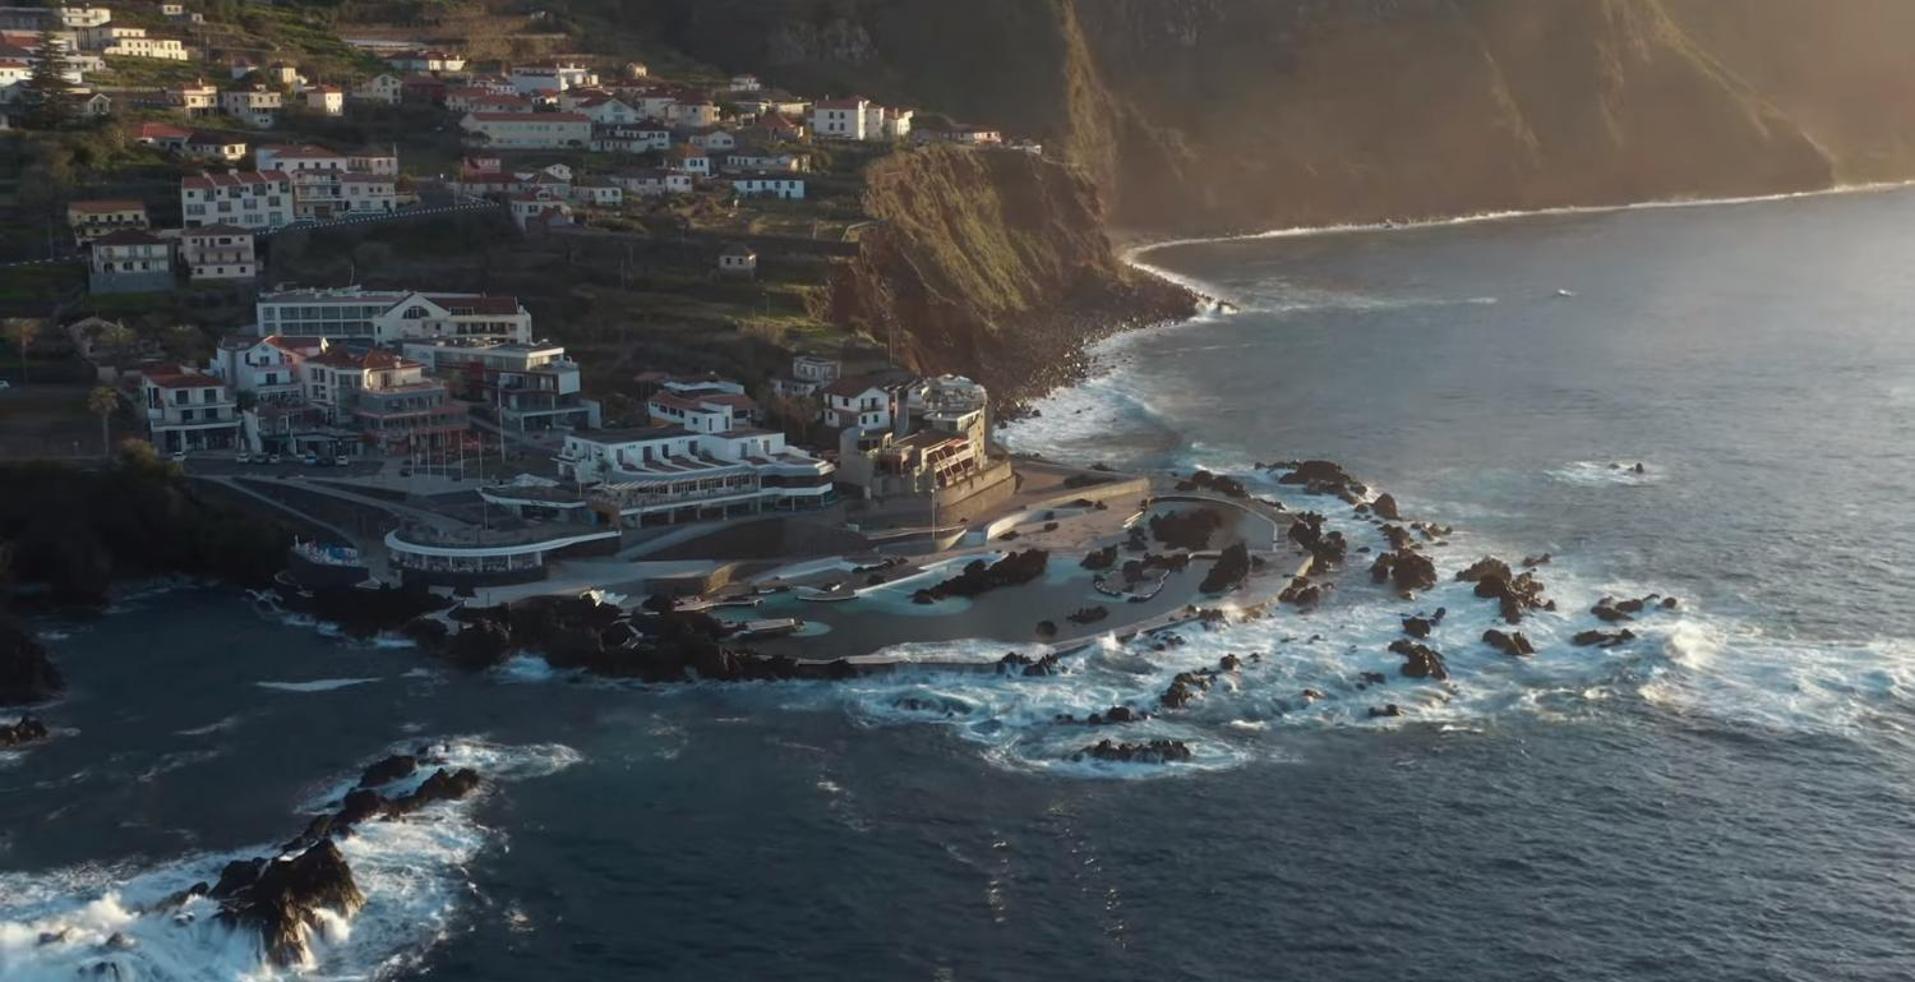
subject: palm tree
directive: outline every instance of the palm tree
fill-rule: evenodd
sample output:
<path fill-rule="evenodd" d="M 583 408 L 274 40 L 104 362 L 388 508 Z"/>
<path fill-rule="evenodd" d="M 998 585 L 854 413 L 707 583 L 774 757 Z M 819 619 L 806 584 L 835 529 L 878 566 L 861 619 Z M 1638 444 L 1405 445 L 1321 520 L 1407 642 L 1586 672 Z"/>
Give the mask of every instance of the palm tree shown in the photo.
<path fill-rule="evenodd" d="M 102 452 L 103 457 L 110 457 L 111 453 L 109 430 L 109 418 L 119 407 L 119 397 L 113 388 L 101 384 L 90 391 L 86 402 L 88 410 L 101 418 Z"/>
<path fill-rule="evenodd" d="M 7 340 L 17 348 L 20 360 L 20 381 L 24 384 L 27 380 L 27 350 L 38 336 L 41 330 L 40 321 L 29 318 L 13 318 L 6 321 L 2 329 Z"/>

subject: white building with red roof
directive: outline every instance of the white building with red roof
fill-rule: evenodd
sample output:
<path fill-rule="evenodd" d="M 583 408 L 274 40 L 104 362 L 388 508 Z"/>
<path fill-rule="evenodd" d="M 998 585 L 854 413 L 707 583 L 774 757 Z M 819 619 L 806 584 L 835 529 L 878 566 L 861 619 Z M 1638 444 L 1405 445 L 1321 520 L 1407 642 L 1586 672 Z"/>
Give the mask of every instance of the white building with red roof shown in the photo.
<path fill-rule="evenodd" d="M 572 112 L 481 112 L 468 112 L 461 120 L 459 125 L 471 139 L 497 149 L 542 149 L 587 148 L 592 137 L 592 120 L 584 114 Z"/>
<path fill-rule="evenodd" d="M 151 292 L 169 290 L 175 285 L 171 262 L 172 242 L 141 229 L 128 228 L 107 233 L 91 240 L 89 276 L 89 291 L 95 293 Z"/>
<path fill-rule="evenodd" d="M 182 217 L 187 228 L 218 224 L 231 224 L 254 231 L 275 230 L 290 224 L 295 218 L 294 186 L 291 176 L 281 171 L 238 171 L 224 174 L 203 173 L 183 178 L 181 182 Z"/>
<path fill-rule="evenodd" d="M 147 424 L 150 440 L 157 449 L 166 453 L 226 449 L 239 446 L 241 420 L 233 390 L 218 376 L 190 367 L 168 364 L 142 369 L 140 381 L 140 400 Z"/>
<path fill-rule="evenodd" d="M 479 338 L 523 342 L 531 340 L 531 316 L 515 297 L 480 294 L 403 291 L 373 291 L 358 287 L 307 289 L 262 294 L 256 301 L 257 323 L 261 332 L 360 340 L 381 344 L 432 338 Z"/>
<path fill-rule="evenodd" d="M 255 236 L 251 230 L 224 223 L 183 229 L 179 239 L 182 265 L 193 282 L 252 280 L 258 272 L 255 248 Z"/>

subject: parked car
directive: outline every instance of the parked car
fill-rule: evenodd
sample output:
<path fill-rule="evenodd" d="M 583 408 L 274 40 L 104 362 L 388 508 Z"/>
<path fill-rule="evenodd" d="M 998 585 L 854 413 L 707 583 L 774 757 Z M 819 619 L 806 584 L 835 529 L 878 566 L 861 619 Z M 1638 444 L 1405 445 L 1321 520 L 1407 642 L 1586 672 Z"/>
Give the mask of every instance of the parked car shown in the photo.
<path fill-rule="evenodd" d="M 301 459 L 304 464 L 310 466 L 314 466 L 318 465 L 319 459 L 316 453 L 306 452 Z"/>
<path fill-rule="evenodd" d="M 335 466 L 343 467 L 348 466 L 349 461 L 347 456 L 343 454 L 338 454 L 334 459 Z"/>
<path fill-rule="evenodd" d="M 187 456 L 186 452 L 183 450 L 176 450 L 171 453 L 171 460 L 178 462 L 182 462 L 186 460 Z"/>
<path fill-rule="evenodd" d="M 276 452 L 270 454 L 265 458 L 265 462 L 275 465 L 281 463 L 281 455 Z"/>
<path fill-rule="evenodd" d="M 235 462 L 242 464 L 246 464 L 251 462 L 251 455 L 245 451 L 239 451 L 235 457 Z"/>
<path fill-rule="evenodd" d="M 11 384 L 10 381 L 4 379 L 0 379 L 0 392 L 11 388 Z"/>

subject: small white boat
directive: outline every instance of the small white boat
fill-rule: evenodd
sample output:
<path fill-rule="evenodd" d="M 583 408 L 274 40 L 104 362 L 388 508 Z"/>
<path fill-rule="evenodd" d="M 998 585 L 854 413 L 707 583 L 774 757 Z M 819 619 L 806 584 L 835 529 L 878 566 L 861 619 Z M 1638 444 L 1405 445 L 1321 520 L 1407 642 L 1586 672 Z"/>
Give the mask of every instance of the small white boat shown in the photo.
<path fill-rule="evenodd" d="M 1567 289 L 1559 288 L 1556 292 L 1556 296 L 1559 298 L 1573 298 L 1577 295 L 1572 291 Z"/>

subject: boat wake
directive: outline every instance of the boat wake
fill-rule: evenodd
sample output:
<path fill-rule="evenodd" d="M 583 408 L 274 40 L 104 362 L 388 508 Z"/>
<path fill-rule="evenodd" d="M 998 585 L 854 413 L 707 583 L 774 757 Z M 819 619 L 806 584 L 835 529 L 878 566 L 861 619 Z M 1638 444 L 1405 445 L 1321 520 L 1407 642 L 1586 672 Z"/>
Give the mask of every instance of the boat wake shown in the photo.
<path fill-rule="evenodd" d="M 474 800 L 431 805 L 400 820 L 363 823 L 337 844 L 367 902 L 353 917 L 323 913 L 305 963 L 279 970 L 268 961 L 257 931 L 235 930 L 216 916 L 218 901 L 193 896 L 174 908 L 161 902 L 196 883 L 217 881 L 227 862 L 277 852 L 271 845 L 231 852 L 188 855 L 156 866 L 92 865 L 50 872 L 0 874 L 0 978 L 25 982 L 95 978 L 158 980 L 270 979 L 285 974 L 353 978 L 386 977 L 414 965 L 427 949 L 444 937 L 469 891 L 463 868 L 495 835 L 473 819 Z M 580 755 L 562 745 L 504 746 L 457 737 L 439 746 L 448 767 L 477 769 L 490 781 L 514 781 L 550 774 L 576 763 Z M 305 803 L 315 811 L 356 784 L 356 774 Z"/>

